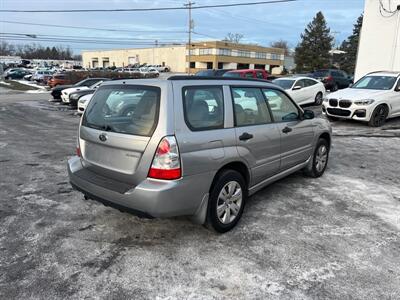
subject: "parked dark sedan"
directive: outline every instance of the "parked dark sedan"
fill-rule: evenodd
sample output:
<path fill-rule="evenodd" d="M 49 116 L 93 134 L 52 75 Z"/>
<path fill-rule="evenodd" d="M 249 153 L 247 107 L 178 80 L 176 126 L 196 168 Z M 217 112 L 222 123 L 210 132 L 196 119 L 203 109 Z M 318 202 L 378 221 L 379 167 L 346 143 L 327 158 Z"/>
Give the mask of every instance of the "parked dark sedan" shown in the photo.
<path fill-rule="evenodd" d="M 110 80 L 107 78 L 88 78 L 73 84 L 75 85 L 60 85 L 55 87 L 51 90 L 51 94 L 54 100 L 58 100 L 61 101 L 61 94 L 63 90 L 69 88 L 74 87 L 87 86 L 87 87 L 91 86 L 99 81 Z"/>
<path fill-rule="evenodd" d="M 23 79 L 23 77 L 31 73 L 25 70 L 17 69 L 17 70 L 10 72 L 5 75 L 5 78 L 6 80 L 11 79 Z"/>
<path fill-rule="evenodd" d="M 347 88 L 352 82 L 352 77 L 350 76 L 345 72 L 341 70 L 335 69 L 320 69 L 322 70 L 318 70 L 313 73 L 313 77 L 319 80 L 323 83 L 324 83 L 326 90 L 330 90 L 332 92 L 336 91 L 339 89 Z"/>

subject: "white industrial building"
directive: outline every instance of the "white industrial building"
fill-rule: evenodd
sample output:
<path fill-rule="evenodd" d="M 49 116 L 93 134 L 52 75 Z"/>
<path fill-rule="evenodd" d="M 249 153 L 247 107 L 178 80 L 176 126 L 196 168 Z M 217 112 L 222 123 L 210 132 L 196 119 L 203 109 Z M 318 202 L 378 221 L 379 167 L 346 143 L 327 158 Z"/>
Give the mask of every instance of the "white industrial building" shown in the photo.
<path fill-rule="evenodd" d="M 384 70 L 391 71 L 400 71 L 400 0 L 365 0 L 364 17 L 359 46 L 355 75 L 356 80 L 360 78 L 369 72 Z"/>

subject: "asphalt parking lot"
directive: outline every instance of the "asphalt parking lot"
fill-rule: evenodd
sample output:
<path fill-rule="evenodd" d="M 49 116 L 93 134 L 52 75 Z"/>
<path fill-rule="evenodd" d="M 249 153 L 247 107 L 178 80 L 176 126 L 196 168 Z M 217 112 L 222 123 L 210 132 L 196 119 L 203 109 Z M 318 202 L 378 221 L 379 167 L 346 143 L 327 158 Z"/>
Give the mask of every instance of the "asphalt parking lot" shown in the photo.
<path fill-rule="evenodd" d="M 400 299 L 400 119 L 392 120 L 383 128 L 373 129 L 354 122 L 335 122 L 333 145 L 328 170 L 321 179 L 308 179 L 297 173 L 270 186 L 250 198 L 239 226 L 227 234 L 219 235 L 192 223 L 186 218 L 146 220 L 103 206 L 96 202 L 83 200 L 83 195 L 70 188 L 66 168 L 67 158 L 74 154 L 76 133 L 79 117 L 65 106 L 48 102 L 49 94 L 0 94 L 0 299 L 71 299 L 94 298 L 121 299 L 364 299 Z"/>

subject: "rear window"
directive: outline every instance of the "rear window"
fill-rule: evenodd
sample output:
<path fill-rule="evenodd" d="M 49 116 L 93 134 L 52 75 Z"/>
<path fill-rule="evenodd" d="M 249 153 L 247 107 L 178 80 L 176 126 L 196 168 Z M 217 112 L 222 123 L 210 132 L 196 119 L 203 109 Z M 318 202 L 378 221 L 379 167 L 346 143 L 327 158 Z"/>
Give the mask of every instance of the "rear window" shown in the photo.
<path fill-rule="evenodd" d="M 65 79 L 65 76 L 63 75 L 54 75 L 54 78 L 57 79 Z"/>
<path fill-rule="evenodd" d="M 185 121 L 189 128 L 194 131 L 216 129 L 223 128 L 224 124 L 223 90 L 221 86 L 197 86 L 193 87 L 185 87 L 183 90 L 183 101 Z"/>
<path fill-rule="evenodd" d="M 93 97 L 86 111 L 82 121 L 83 126 L 105 131 L 127 134 L 145 136 L 151 136 L 153 133 L 157 124 L 160 98 L 160 89 L 155 87 L 143 86 L 131 86 L 109 85 L 108 86 L 100 87 Z"/>

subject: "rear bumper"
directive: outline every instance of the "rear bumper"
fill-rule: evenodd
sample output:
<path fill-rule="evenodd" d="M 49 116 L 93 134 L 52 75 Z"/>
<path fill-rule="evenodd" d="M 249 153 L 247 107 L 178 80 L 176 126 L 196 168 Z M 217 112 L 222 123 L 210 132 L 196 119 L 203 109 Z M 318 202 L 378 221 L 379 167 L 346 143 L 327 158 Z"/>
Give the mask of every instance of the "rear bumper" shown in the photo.
<path fill-rule="evenodd" d="M 81 176 L 77 176 L 77 172 L 83 169 L 82 163 L 80 158 L 75 156 L 68 161 L 68 170 L 70 182 L 73 187 L 92 199 L 114 207 L 132 212 L 137 215 L 148 217 L 169 217 L 187 215 L 194 215 L 200 206 L 203 198 L 208 193 L 214 174 L 203 174 L 184 177 L 179 180 L 169 181 L 159 180 L 155 180 L 147 178 L 135 187 L 123 193 L 118 192 L 93 183 Z"/>

